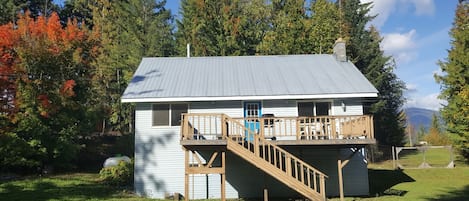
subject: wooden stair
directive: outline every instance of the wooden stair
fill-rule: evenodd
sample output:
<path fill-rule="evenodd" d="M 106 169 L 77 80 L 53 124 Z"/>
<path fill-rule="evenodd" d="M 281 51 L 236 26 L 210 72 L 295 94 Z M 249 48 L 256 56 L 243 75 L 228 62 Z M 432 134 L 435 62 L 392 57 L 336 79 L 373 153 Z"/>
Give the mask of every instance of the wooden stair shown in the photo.
<path fill-rule="evenodd" d="M 246 127 L 238 121 L 234 120 L 224 114 L 223 121 L 223 131 L 228 131 L 223 137 L 227 142 L 227 149 L 239 156 L 291 188 L 310 200 L 314 200 L 321 201 L 326 200 L 325 193 L 325 181 L 326 175 L 278 146 L 270 142 Z"/>

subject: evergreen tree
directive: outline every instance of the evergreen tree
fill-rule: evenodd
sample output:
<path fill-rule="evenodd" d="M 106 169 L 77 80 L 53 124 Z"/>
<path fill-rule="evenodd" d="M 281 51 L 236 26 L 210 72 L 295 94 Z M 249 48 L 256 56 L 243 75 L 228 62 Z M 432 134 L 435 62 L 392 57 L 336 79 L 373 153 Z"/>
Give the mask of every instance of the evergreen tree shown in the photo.
<path fill-rule="evenodd" d="M 253 55 L 255 52 L 255 47 L 260 41 L 263 36 L 264 31 L 268 25 L 266 18 L 267 11 L 265 5 L 262 0 L 244 1 L 240 0 L 228 1 L 219 1 L 211 0 L 207 1 L 193 0 L 183 0 L 181 3 L 181 11 L 182 19 L 177 21 L 178 31 L 176 34 L 179 54 L 184 57 L 186 53 L 186 44 L 191 44 L 191 54 L 194 56 L 216 56 L 239 55 Z"/>
<path fill-rule="evenodd" d="M 16 22 L 18 15 L 24 13 L 28 10 L 31 17 L 36 18 L 39 16 L 49 16 L 53 12 L 58 11 L 59 7 L 53 3 L 53 0 L 5 0 L 0 3 L 0 25 L 5 24 L 11 22 Z"/>
<path fill-rule="evenodd" d="M 371 4 L 361 4 L 359 0 L 342 1 L 342 9 L 344 24 L 342 28 L 347 41 L 347 55 L 358 68 L 378 90 L 379 94 L 377 102 L 366 108 L 366 111 L 374 115 L 375 123 L 375 135 L 379 143 L 391 145 L 403 145 L 405 137 L 405 117 L 401 108 L 404 102 L 403 95 L 404 83 L 398 79 L 394 72 L 395 65 L 391 57 L 385 56 L 379 45 L 382 39 L 379 35 L 379 32 L 373 27 L 367 28 L 366 25 L 374 17 L 368 15 Z"/>
<path fill-rule="evenodd" d="M 442 90 L 439 98 L 446 99 L 448 103 L 441 110 L 443 119 L 446 121 L 447 129 L 454 141 L 456 146 L 464 158 L 469 162 L 469 69 L 468 71 L 469 63 L 469 1 L 460 1 L 457 7 L 453 24 L 450 34 L 452 40 L 450 49 L 446 61 L 440 61 L 439 64 L 444 75 L 436 75 L 435 77 L 438 83 L 442 84 Z"/>
<path fill-rule="evenodd" d="M 67 19 L 72 18 L 76 19 L 77 21 L 85 23 L 88 27 L 90 29 L 92 29 L 92 12 L 89 5 L 95 0 L 66 0 L 63 7 L 60 11 L 60 14 L 62 21 L 66 21 Z"/>
<path fill-rule="evenodd" d="M 341 27 L 339 11 L 336 4 L 333 3 L 326 0 L 316 0 L 312 5 L 311 32 L 308 40 L 311 45 L 312 49 L 308 48 L 304 48 L 307 52 L 304 53 L 327 54 L 331 54 L 333 50 L 334 42 L 340 37 L 339 33 L 340 25 Z"/>
<path fill-rule="evenodd" d="M 142 57 L 147 56 L 171 56 L 174 52 L 174 44 L 172 23 L 172 17 L 168 10 L 164 9 L 165 1 L 145 0 L 114 1 L 106 0 L 98 0 L 89 5 L 93 19 L 93 29 L 96 35 L 99 35 L 101 43 L 100 54 L 94 63 L 97 69 L 95 76 L 95 88 L 98 92 L 95 98 L 100 104 L 101 109 L 103 112 L 105 121 L 115 130 L 122 132 L 132 132 L 132 104 L 121 104 L 120 97 L 130 80 Z"/>
<path fill-rule="evenodd" d="M 310 23 L 307 17 L 305 5 L 305 0 L 293 0 L 289 1 L 283 0 L 273 0 L 270 5 L 271 15 L 271 26 L 266 32 L 262 42 L 258 45 L 257 49 L 260 54 L 274 54 L 280 55 L 309 53 L 311 48 L 309 37 L 310 31 L 308 28 Z"/>

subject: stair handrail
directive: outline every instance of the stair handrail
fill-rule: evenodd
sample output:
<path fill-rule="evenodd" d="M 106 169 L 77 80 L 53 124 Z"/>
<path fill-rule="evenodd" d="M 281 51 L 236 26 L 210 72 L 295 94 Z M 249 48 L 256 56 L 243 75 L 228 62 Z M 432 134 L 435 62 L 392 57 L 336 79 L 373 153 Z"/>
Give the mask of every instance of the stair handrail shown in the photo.
<path fill-rule="evenodd" d="M 253 152 L 248 148 L 241 145 L 240 146 L 254 154 L 261 159 L 267 162 L 288 175 L 292 178 L 318 193 L 325 199 L 325 179 L 329 177 L 322 172 L 285 150 L 278 146 L 262 138 L 251 130 L 247 128 L 239 122 L 234 120 L 230 117 L 226 115 L 223 115 L 224 126 L 226 123 L 230 123 L 235 124 L 241 128 L 250 135 L 252 135 L 254 139 L 252 143 L 254 148 Z M 273 147 L 274 151 L 284 155 L 286 160 L 290 160 L 289 162 L 285 161 L 285 172 L 282 168 L 282 166 L 278 167 L 270 162 L 265 160 L 259 153 L 259 146 L 262 144 L 263 147 L 268 146 Z M 234 143 L 238 144 L 239 142 L 244 143 L 248 141 L 246 139 L 234 138 L 234 139 L 230 137 L 224 133 L 223 138 Z M 304 182 L 304 177 L 305 169 L 309 174 L 309 172 L 313 173 L 313 183 L 309 179 L 306 185 Z M 297 162 L 301 168 L 306 168 L 302 170 L 298 170 L 295 166 L 295 176 L 291 174 L 293 170 L 291 166 L 292 162 L 297 165 Z M 319 191 L 316 185 L 316 178 L 319 178 Z M 301 180 L 297 180 L 301 177 Z M 302 171 L 299 173 L 297 172 Z"/>
<path fill-rule="evenodd" d="M 274 147 L 285 154 L 285 155 L 289 155 L 291 158 L 296 160 L 304 164 L 304 166 L 309 168 L 310 169 L 315 170 L 313 171 L 323 175 L 327 178 L 328 178 L 327 175 L 316 169 L 303 161 L 287 151 L 276 145 L 264 139 L 260 138 L 260 136 L 259 136 L 249 129 L 245 128 L 245 131 L 247 131 L 260 141 L 261 141 L 265 144 L 267 144 L 273 147 Z M 229 120 L 239 126 L 245 127 L 244 126 L 238 122 L 234 120 L 230 117 L 226 115 L 223 115 L 225 120 L 225 121 Z M 228 138 L 225 134 L 223 137 L 227 139 L 234 140 L 229 138 Z"/>

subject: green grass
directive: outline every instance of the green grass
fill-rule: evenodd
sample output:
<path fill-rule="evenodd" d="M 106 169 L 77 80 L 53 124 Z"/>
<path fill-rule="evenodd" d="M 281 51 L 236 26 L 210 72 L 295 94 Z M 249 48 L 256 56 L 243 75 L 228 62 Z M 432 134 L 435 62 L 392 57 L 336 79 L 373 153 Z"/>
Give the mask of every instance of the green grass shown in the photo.
<path fill-rule="evenodd" d="M 369 165 L 369 175 L 371 196 L 365 197 L 347 197 L 346 200 L 381 201 L 404 201 L 408 200 L 417 201 L 458 201 L 469 200 L 469 166 L 457 163 L 455 169 L 439 168 L 417 169 L 393 170 L 393 166 L 392 161 L 387 161 Z M 10 201 L 21 200 L 36 200 L 40 201 L 51 200 L 113 200 L 122 201 L 133 200 L 137 201 L 154 200 L 139 197 L 132 194 L 129 189 L 112 187 L 103 184 L 99 181 L 98 174 L 84 173 L 73 173 L 42 177 L 28 177 L 6 182 L 0 182 L 0 200 Z M 426 153 L 433 161 L 445 161 L 448 154 L 444 154 L 442 150 L 437 150 Z M 421 159 L 418 154 L 406 154 L 406 160 L 412 163 L 418 163 Z M 335 201 L 340 200 L 337 198 L 329 199 Z"/>
<path fill-rule="evenodd" d="M 73 174 L 67 174 L 44 177 L 31 177 L 13 181 L 5 182 L 0 182 L 0 200 L 18 201 L 29 200 L 100 200 L 133 200 L 137 201 L 152 200 L 150 199 L 140 198 L 134 195 L 127 189 L 110 187 L 102 184 L 98 178 L 98 174 L 80 173 L 75 173 Z"/>
<path fill-rule="evenodd" d="M 393 165 L 392 161 L 386 161 L 369 165 L 370 197 L 349 197 L 345 200 L 382 201 L 405 201 L 409 200 L 416 201 L 469 201 L 469 166 L 455 160 L 457 166 L 453 169 L 443 168 L 410 169 L 398 170 L 393 170 Z M 449 154 L 447 149 L 432 149 L 427 151 L 427 163 L 435 167 L 445 167 L 449 161 Z M 421 152 L 406 153 L 404 157 L 405 164 L 421 164 L 423 156 Z M 338 197 L 330 200 L 335 201 L 339 201 Z"/>
<path fill-rule="evenodd" d="M 400 164 L 407 168 L 415 168 L 417 167 L 424 162 L 424 157 L 426 163 L 433 167 L 445 167 L 450 163 L 451 159 L 450 151 L 448 149 L 444 148 L 433 148 L 431 149 L 426 149 L 425 151 L 421 150 L 402 150 L 400 154 L 399 161 Z"/>

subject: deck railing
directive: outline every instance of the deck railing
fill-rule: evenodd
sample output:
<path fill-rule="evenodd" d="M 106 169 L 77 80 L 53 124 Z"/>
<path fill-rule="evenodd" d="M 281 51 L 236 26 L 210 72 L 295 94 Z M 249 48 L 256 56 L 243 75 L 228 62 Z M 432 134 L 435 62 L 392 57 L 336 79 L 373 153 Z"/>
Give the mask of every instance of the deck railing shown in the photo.
<path fill-rule="evenodd" d="M 285 140 L 321 140 L 344 139 L 374 139 L 373 128 L 373 117 L 370 115 L 356 115 L 352 116 L 326 116 L 304 117 L 271 117 L 249 118 L 230 118 L 253 131 L 261 137 L 266 139 Z M 226 120 L 229 116 L 222 114 L 207 114 L 201 113 L 199 114 L 189 113 L 182 116 L 182 124 L 181 129 L 182 139 L 190 139 L 194 140 L 205 139 L 209 140 L 222 139 L 229 135 L 241 135 L 238 137 L 249 138 L 248 132 L 237 131 L 241 128 L 231 126 Z"/>

